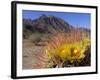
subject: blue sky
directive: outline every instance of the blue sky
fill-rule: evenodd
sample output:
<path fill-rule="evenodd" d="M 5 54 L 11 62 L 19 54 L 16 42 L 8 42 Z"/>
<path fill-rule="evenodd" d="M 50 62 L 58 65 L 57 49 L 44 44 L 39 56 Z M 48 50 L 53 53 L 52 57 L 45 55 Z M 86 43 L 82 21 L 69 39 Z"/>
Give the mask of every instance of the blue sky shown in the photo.
<path fill-rule="evenodd" d="M 78 26 L 90 29 L 91 26 L 90 21 L 91 23 L 90 19 L 91 21 L 91 15 L 88 13 L 75 13 L 71 12 L 73 13 L 69 12 L 57 12 L 43 11 L 35 11 L 31 10 L 33 11 L 29 10 L 23 10 L 22 14 L 23 18 L 30 19 L 34 20 L 34 19 L 38 18 L 42 15 L 46 15 L 51 16 L 49 15 L 53 16 L 58 17 L 64 20 L 70 24 L 76 27 Z"/>

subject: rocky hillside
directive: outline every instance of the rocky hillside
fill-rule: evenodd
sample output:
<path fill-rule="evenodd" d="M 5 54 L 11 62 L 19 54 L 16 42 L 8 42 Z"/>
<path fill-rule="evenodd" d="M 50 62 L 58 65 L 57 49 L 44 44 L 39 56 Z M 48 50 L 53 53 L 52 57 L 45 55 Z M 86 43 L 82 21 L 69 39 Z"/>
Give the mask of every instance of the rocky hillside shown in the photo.
<path fill-rule="evenodd" d="M 28 19 L 23 19 L 23 36 L 24 38 L 28 38 L 31 34 L 37 33 L 42 34 L 54 34 L 56 32 L 63 31 L 64 32 L 68 32 L 73 30 L 76 29 L 67 22 L 60 18 L 53 16 L 41 15 L 43 16 L 41 16 L 34 20 Z M 85 33 L 86 34 L 90 36 L 90 30 L 88 29 L 82 28 L 78 28 L 79 31 L 80 29 L 80 31 Z"/>
<path fill-rule="evenodd" d="M 23 19 L 23 26 L 24 30 L 23 28 L 24 33 L 24 37 L 27 35 L 29 35 L 29 33 L 37 32 L 42 33 L 53 33 L 53 31 L 51 30 L 62 31 L 67 32 L 71 30 L 73 27 L 62 19 L 54 16 L 49 16 L 43 15 L 38 18 L 34 20 L 27 19 Z"/>

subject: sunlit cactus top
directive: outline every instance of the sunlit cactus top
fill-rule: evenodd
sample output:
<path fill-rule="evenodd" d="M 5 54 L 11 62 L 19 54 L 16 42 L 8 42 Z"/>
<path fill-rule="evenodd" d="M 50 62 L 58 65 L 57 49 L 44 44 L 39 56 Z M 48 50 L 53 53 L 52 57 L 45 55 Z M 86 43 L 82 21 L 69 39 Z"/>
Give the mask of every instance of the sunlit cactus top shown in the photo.
<path fill-rule="evenodd" d="M 47 47 L 46 48 L 46 54 L 47 54 L 49 59 L 51 59 L 55 58 L 55 60 L 59 59 L 64 62 L 65 61 L 70 61 L 72 64 L 75 60 L 79 61 L 85 57 L 85 52 L 87 49 L 87 47 L 90 47 L 90 38 L 83 33 L 77 29 L 78 30 L 74 30 L 66 34 L 67 33 L 58 33 L 56 36 L 52 37 L 51 41 L 49 42 Z"/>

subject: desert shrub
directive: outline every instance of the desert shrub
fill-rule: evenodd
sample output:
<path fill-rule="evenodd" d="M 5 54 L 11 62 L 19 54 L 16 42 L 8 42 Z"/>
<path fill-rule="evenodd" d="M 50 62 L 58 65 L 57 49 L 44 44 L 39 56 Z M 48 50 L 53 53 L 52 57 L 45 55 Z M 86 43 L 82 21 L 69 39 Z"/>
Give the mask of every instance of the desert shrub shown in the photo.
<path fill-rule="evenodd" d="M 28 39 L 29 37 L 32 33 L 33 32 L 24 28 L 23 31 L 23 37 L 24 39 Z"/>
<path fill-rule="evenodd" d="M 29 40 L 36 44 L 37 43 L 41 40 L 41 34 L 37 32 L 34 32 L 36 33 L 32 33 L 29 37 Z"/>

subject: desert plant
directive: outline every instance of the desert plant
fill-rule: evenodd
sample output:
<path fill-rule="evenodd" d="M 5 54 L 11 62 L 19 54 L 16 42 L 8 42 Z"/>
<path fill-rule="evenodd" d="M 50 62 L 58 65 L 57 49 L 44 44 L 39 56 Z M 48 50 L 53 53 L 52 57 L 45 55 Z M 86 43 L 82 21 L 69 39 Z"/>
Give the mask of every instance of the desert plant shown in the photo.
<path fill-rule="evenodd" d="M 47 45 L 46 50 L 46 54 L 48 58 L 48 63 L 49 61 L 48 67 L 53 67 L 55 64 L 55 67 L 62 67 L 65 62 L 73 63 L 72 64 L 73 66 L 74 62 L 80 63 L 83 58 L 84 60 L 85 55 L 86 54 L 84 54 L 87 49 L 88 46 L 90 46 L 90 39 L 88 37 L 82 36 L 83 32 L 82 34 L 79 30 L 74 30 L 76 31 L 72 31 L 68 33 L 62 32 L 57 34 L 56 36 L 52 37 L 52 38 L 48 44 Z M 67 64 L 66 66 L 68 66 Z"/>
<path fill-rule="evenodd" d="M 37 32 L 32 33 L 29 37 L 29 40 L 36 44 L 41 40 L 41 34 Z"/>

